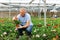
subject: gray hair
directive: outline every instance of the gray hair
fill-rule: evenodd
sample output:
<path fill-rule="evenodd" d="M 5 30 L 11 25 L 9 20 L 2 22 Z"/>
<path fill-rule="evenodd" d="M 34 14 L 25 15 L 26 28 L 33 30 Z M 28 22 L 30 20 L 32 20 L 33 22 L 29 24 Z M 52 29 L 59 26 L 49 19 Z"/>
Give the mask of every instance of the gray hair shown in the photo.
<path fill-rule="evenodd" d="M 27 13 L 27 9 L 23 7 L 24 8 L 20 8 L 19 12 L 21 10 L 25 10 Z"/>

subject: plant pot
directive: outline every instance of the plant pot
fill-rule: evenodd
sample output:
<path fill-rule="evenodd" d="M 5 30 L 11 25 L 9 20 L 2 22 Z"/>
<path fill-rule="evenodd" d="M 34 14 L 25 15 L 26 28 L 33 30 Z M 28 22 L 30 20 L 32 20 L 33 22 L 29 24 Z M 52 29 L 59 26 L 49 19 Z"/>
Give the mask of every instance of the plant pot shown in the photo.
<path fill-rule="evenodd" d="M 16 28 L 20 27 L 19 26 L 19 24 L 16 24 Z"/>

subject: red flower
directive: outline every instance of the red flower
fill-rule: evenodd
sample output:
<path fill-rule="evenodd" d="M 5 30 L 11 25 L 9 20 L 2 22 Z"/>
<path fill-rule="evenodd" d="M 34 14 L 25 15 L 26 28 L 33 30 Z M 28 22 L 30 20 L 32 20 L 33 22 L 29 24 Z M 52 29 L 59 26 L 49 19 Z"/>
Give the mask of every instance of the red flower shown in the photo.
<path fill-rule="evenodd" d="M 50 24 L 47 24 L 47 26 L 50 26 Z"/>
<path fill-rule="evenodd" d="M 37 24 L 37 27 L 42 27 L 42 25 L 41 24 Z"/>
<path fill-rule="evenodd" d="M 0 22 L 4 22 L 4 20 L 0 20 Z"/>
<path fill-rule="evenodd" d="M 54 25 L 56 26 L 53 26 L 53 28 L 57 28 L 59 26 Z"/>
<path fill-rule="evenodd" d="M 56 39 L 60 38 L 58 37 L 60 36 L 56 35 Z"/>

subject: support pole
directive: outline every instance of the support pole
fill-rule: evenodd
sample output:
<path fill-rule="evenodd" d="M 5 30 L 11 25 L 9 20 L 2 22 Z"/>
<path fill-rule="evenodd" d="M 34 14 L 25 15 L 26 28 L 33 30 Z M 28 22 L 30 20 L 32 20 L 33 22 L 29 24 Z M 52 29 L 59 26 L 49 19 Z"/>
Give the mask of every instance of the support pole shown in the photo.
<path fill-rule="evenodd" d="M 44 26 L 46 26 L 46 0 L 44 0 Z"/>

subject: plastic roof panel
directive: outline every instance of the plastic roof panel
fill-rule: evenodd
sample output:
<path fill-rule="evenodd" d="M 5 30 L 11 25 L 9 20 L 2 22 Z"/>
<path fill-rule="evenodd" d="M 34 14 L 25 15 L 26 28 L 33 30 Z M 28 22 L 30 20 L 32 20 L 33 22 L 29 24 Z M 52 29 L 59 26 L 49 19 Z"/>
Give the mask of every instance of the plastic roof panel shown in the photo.
<path fill-rule="evenodd" d="M 14 3 L 28 3 L 32 0 L 0 0 L 0 2 L 9 3 L 9 2 Z M 60 4 L 60 0 L 46 0 L 46 3 L 58 4 Z M 33 3 L 43 3 L 43 1 L 41 0 L 34 0 Z"/>

